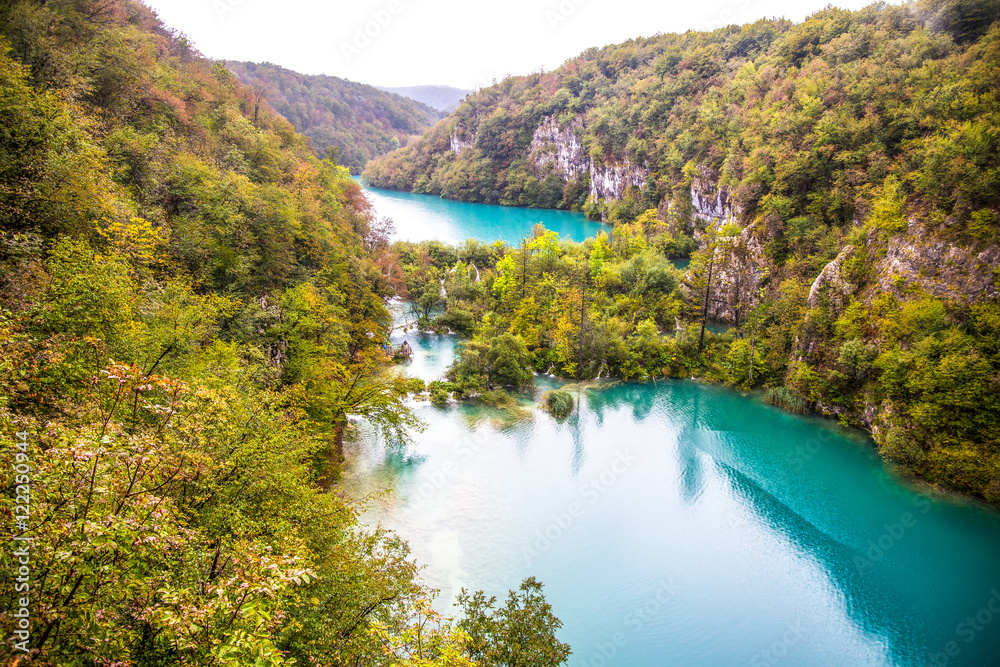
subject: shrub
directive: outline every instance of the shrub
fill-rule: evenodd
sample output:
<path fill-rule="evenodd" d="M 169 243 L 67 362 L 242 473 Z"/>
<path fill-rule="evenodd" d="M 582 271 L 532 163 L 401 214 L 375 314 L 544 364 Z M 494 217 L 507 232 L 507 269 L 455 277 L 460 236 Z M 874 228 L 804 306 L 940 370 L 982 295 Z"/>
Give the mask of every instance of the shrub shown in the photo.
<path fill-rule="evenodd" d="M 417 394 L 424 392 L 426 388 L 425 382 L 419 378 L 408 378 L 404 384 L 405 388 L 408 393 Z"/>
<path fill-rule="evenodd" d="M 908 465 L 916 464 L 923 458 L 924 454 L 920 445 L 911 433 L 900 427 L 894 426 L 887 431 L 884 437 L 879 439 L 878 446 L 879 453 L 887 460 Z"/>
<path fill-rule="evenodd" d="M 449 382 L 435 381 L 427 385 L 431 396 L 431 402 L 436 406 L 441 407 L 446 404 L 451 394 L 455 389 L 455 385 Z"/>
<path fill-rule="evenodd" d="M 434 323 L 435 328 L 446 328 L 463 335 L 470 335 L 475 329 L 477 322 L 474 314 L 470 311 L 459 308 L 448 308 L 446 312 L 436 318 Z"/>
<path fill-rule="evenodd" d="M 765 393 L 765 400 L 769 403 L 795 413 L 805 413 L 807 406 L 806 402 L 802 397 L 785 387 L 769 387 Z"/>
<path fill-rule="evenodd" d="M 574 401 L 572 395 L 565 391 L 559 390 L 554 390 L 545 393 L 543 397 L 543 408 L 555 417 L 560 418 L 565 418 L 571 413 L 574 407 Z"/>
<path fill-rule="evenodd" d="M 498 408 L 505 408 L 513 406 L 517 401 L 512 396 L 502 389 L 498 389 L 484 392 L 480 395 L 480 399 L 486 404 Z"/>

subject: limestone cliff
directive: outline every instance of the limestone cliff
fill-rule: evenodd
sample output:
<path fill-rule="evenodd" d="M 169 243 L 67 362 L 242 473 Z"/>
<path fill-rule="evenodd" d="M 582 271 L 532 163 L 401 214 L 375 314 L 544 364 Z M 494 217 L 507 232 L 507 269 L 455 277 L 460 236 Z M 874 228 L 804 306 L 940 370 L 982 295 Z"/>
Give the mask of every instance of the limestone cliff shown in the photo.
<path fill-rule="evenodd" d="M 842 268 L 845 261 L 855 253 L 854 245 L 847 245 L 838 255 L 835 259 L 826 265 L 814 281 L 810 289 L 807 304 L 811 309 L 820 307 L 825 296 L 827 305 L 838 314 L 849 301 L 851 296 L 856 288 L 842 275 Z"/>
<path fill-rule="evenodd" d="M 713 288 L 715 295 L 709 306 L 709 315 L 712 319 L 737 325 L 741 324 L 745 321 L 748 311 L 752 306 L 768 270 L 768 263 L 764 248 L 759 238 L 758 225 L 752 224 L 745 228 L 734 238 L 720 245 L 714 270 Z"/>
<path fill-rule="evenodd" d="M 637 187 L 642 187 L 649 173 L 647 168 L 638 166 L 625 159 L 618 165 L 598 165 L 592 162 L 590 166 L 590 194 L 593 198 L 612 200 L 620 199 L 628 186 Z"/>
<path fill-rule="evenodd" d="M 456 125 L 452 132 L 450 139 L 450 150 L 459 155 L 466 149 L 472 147 L 476 141 L 476 135 L 474 134 L 470 137 L 466 135 L 470 134 L 460 125 Z"/>
<path fill-rule="evenodd" d="M 583 147 L 579 136 L 582 132 L 583 122 L 581 118 L 575 118 L 566 128 L 561 128 L 554 117 L 546 117 L 535 130 L 529 150 L 529 160 L 538 173 L 546 173 L 554 170 L 562 174 L 568 181 L 590 172 L 591 162 Z"/>
<path fill-rule="evenodd" d="M 901 278 L 905 284 L 918 286 L 932 296 L 965 301 L 973 301 L 998 297 L 997 272 L 1000 267 L 1000 247 L 993 245 L 983 249 L 959 245 L 945 240 L 918 220 L 911 218 L 905 231 L 890 238 L 884 256 L 876 265 L 878 290 L 898 292 L 897 279 Z"/>
<path fill-rule="evenodd" d="M 699 175 L 694 178 L 691 187 L 691 198 L 694 217 L 705 222 L 724 222 L 734 218 L 737 212 L 730 204 L 732 191 L 730 187 L 719 185 L 717 172 L 713 169 L 704 166 L 699 168 Z"/>
<path fill-rule="evenodd" d="M 626 159 L 619 163 L 609 164 L 595 162 L 586 152 L 580 137 L 585 126 L 581 117 L 574 118 L 566 127 L 561 127 L 554 117 L 548 116 L 543 119 L 534 133 L 529 150 L 529 160 L 536 175 L 542 177 L 554 171 L 567 180 L 577 179 L 586 173 L 590 180 L 590 196 L 596 199 L 616 200 L 621 198 L 628 186 L 642 187 L 650 173 L 647 167 L 633 164 Z"/>
<path fill-rule="evenodd" d="M 770 270 L 764 247 L 760 237 L 762 230 L 760 225 L 752 223 L 735 236 L 717 243 L 714 262 L 711 296 L 709 302 L 708 315 L 711 320 L 738 325 L 744 322 Z M 694 276 L 690 270 L 685 277 L 685 284 L 682 288 L 690 299 L 695 295 L 689 286 Z M 708 238 L 701 234 L 703 251 Z"/>

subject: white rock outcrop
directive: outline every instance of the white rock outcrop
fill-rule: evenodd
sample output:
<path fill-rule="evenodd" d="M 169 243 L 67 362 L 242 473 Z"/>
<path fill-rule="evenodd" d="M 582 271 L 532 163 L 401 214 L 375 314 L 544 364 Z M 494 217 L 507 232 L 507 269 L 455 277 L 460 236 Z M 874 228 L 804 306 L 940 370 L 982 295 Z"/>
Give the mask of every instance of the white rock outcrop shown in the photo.
<path fill-rule="evenodd" d="M 826 265 L 814 281 L 810 290 L 807 303 L 810 308 L 820 307 L 821 297 L 825 294 L 829 300 L 830 305 L 834 313 L 839 314 L 849 301 L 856 288 L 847 282 L 842 275 L 841 270 L 844 262 L 855 253 L 854 245 L 849 245 L 841 250 L 837 257 Z"/>
<path fill-rule="evenodd" d="M 902 278 L 906 284 L 914 283 L 934 297 L 964 301 L 995 298 L 1000 295 L 995 271 L 1000 270 L 1000 248 L 992 244 L 983 249 L 957 245 L 943 239 L 931 229 L 927 228 L 915 219 L 911 219 L 905 231 L 892 237 L 889 241 L 885 256 L 877 263 L 878 285 L 880 291 L 896 291 L 896 278 Z"/>
<path fill-rule="evenodd" d="M 700 167 L 700 175 L 694 178 L 691 187 L 691 197 L 694 217 L 709 223 L 716 222 L 725 222 L 733 218 L 736 212 L 730 203 L 731 187 L 718 185 L 718 174 L 713 170 L 707 167 Z"/>
<path fill-rule="evenodd" d="M 596 198 L 611 199 L 620 199 L 628 186 L 642 187 L 645 183 L 650 170 L 632 164 L 626 159 L 621 165 L 606 165 L 598 166 L 591 162 L 590 167 L 590 195 Z"/>
<path fill-rule="evenodd" d="M 561 128 L 555 118 L 550 116 L 545 118 L 535 131 L 529 151 L 529 160 L 539 171 L 557 170 L 569 181 L 585 173 L 589 173 L 590 161 L 584 150 L 579 135 L 584 127 L 581 118 L 576 118 L 565 128 Z"/>
<path fill-rule="evenodd" d="M 596 163 L 586 152 L 580 137 L 585 126 L 581 117 L 574 118 L 566 127 L 561 127 L 554 117 L 548 116 L 536 127 L 529 150 L 529 160 L 539 176 L 555 171 L 568 180 L 574 180 L 586 173 L 590 178 L 590 195 L 595 198 L 620 199 L 628 186 L 640 187 L 644 185 L 649 174 L 648 167 L 633 164 L 627 160 L 614 164 Z"/>
<path fill-rule="evenodd" d="M 472 147 L 476 141 L 476 137 L 474 134 L 471 139 L 463 137 L 466 133 L 461 126 L 456 126 L 453 131 L 450 140 L 450 147 L 451 151 L 459 155 L 467 148 Z"/>

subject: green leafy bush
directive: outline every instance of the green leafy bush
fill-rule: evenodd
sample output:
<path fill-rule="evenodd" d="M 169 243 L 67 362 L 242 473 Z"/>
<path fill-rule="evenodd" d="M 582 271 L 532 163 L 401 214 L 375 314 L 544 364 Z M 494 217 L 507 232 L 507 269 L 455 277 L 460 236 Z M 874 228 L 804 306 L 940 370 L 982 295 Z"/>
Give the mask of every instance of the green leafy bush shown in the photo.
<path fill-rule="evenodd" d="M 574 406 L 574 400 L 571 394 L 567 392 L 559 390 L 547 391 L 543 396 L 543 406 L 549 413 L 558 418 L 564 418 L 572 413 Z"/>

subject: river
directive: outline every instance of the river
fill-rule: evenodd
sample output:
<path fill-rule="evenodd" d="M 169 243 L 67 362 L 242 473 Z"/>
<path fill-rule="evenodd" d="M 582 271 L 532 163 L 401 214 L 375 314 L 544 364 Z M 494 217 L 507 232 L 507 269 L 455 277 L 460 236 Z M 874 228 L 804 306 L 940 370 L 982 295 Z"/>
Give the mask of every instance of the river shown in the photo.
<path fill-rule="evenodd" d="M 901 482 L 878 460 L 866 435 L 818 418 L 791 415 L 737 392 L 686 379 L 644 384 L 569 385 L 580 407 L 563 423 L 534 408 L 534 399 L 525 396 L 522 409 L 504 412 L 470 405 L 416 406 L 427 427 L 405 451 L 388 450 L 362 427 L 350 448 L 344 488 L 356 498 L 386 492 L 370 502 L 363 520 L 387 526 L 407 540 L 428 584 L 440 590 L 439 606 L 445 609 L 462 587 L 502 597 L 529 574 L 538 577 L 564 626 L 558 635 L 573 646 L 570 666 L 858 665 L 998 665 L 1000 659 L 1000 519 L 994 512 L 954 499 L 930 496 Z M 457 338 L 401 332 L 416 352 L 407 372 L 428 380 L 440 377 L 453 355 Z M 406 206 L 392 213 L 402 235 L 410 228 Z M 558 383 L 540 375 L 538 392 Z M 448 208 L 451 203 L 438 200 L 431 206 Z M 458 237 L 477 233 L 459 228 Z"/>

